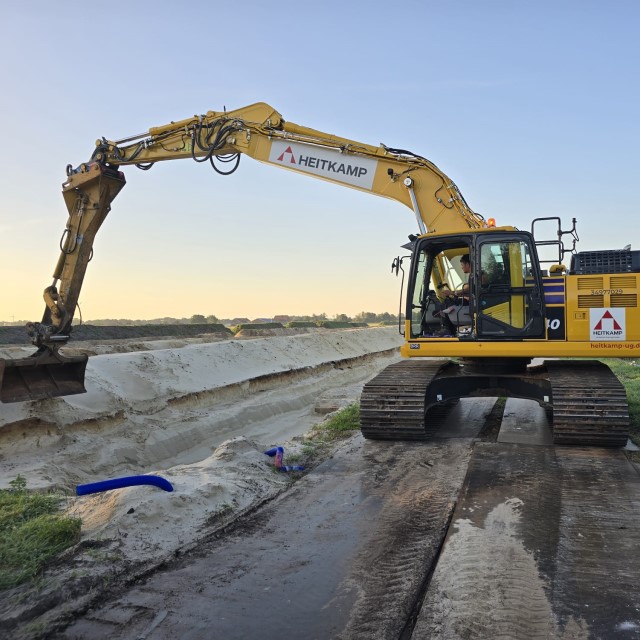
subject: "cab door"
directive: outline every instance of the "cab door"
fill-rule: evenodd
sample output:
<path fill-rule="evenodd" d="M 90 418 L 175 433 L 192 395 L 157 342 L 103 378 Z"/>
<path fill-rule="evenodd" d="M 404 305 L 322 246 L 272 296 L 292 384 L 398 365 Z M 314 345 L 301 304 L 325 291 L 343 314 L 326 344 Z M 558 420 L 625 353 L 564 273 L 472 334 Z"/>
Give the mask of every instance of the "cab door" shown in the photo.
<path fill-rule="evenodd" d="M 476 239 L 475 263 L 473 267 L 473 284 L 476 318 L 476 334 L 478 338 L 545 338 L 544 307 L 541 276 L 534 244 L 530 234 L 505 234 L 493 233 Z"/>

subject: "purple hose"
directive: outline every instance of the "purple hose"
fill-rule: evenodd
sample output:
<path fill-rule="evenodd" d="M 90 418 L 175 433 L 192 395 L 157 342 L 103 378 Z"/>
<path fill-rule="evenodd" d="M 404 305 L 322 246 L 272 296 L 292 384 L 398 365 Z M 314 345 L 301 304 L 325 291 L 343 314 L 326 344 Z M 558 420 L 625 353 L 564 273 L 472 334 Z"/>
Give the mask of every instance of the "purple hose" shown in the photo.
<path fill-rule="evenodd" d="M 169 492 L 173 492 L 173 487 L 170 482 L 160 476 L 148 475 L 137 475 L 118 478 L 87 484 L 78 485 L 75 493 L 79 496 L 111 490 L 130 486 L 143 485 L 152 485 Z"/>
<path fill-rule="evenodd" d="M 288 466 L 283 464 L 284 449 L 282 446 L 278 446 L 264 452 L 264 454 L 271 457 L 275 457 L 275 468 L 279 471 L 283 472 L 296 471 L 304 471 L 305 467 L 303 466 Z"/>

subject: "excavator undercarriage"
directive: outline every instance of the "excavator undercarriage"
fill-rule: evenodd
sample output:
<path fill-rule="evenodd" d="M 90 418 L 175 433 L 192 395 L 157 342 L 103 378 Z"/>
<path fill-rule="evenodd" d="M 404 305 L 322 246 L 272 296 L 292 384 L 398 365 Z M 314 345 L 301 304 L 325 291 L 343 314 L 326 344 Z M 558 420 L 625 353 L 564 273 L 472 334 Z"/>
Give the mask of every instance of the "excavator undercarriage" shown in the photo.
<path fill-rule="evenodd" d="M 461 397 L 498 396 L 536 400 L 545 409 L 553 430 L 554 443 L 561 444 L 621 447 L 627 443 L 629 431 L 629 413 L 625 389 L 608 367 L 599 361 L 574 361 L 548 360 L 537 366 L 526 366 L 522 361 L 519 372 L 516 362 L 508 361 L 504 369 L 499 362 L 431 360 L 406 360 L 391 365 L 364 386 L 361 401 L 361 427 L 364 438 L 383 440 L 423 440 L 431 438 L 440 426 L 443 413 Z"/>

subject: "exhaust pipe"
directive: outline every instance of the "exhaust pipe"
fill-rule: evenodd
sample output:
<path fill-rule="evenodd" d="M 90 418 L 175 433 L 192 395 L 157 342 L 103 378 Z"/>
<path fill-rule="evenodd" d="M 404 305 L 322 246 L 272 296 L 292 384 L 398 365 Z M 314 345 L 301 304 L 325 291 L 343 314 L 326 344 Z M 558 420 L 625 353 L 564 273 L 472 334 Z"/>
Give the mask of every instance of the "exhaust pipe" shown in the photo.
<path fill-rule="evenodd" d="M 33 356 L 17 359 L 0 359 L 0 401 L 4 403 L 19 402 L 85 393 L 84 379 L 88 355 L 66 357 L 46 349 L 42 353 L 36 352 Z"/>

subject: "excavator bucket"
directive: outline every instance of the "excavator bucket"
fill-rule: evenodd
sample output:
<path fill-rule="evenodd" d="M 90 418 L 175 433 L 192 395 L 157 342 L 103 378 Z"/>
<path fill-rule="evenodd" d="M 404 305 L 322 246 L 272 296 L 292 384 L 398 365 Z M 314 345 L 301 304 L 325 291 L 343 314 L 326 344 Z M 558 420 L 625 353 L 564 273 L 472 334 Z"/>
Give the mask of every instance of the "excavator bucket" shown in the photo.
<path fill-rule="evenodd" d="M 7 403 L 44 399 L 54 397 L 78 394 L 86 392 L 84 384 L 85 371 L 88 359 L 86 355 L 70 357 L 64 357 L 58 354 L 49 353 L 14 360 L 6 359 L 0 359 L 0 402 Z"/>

